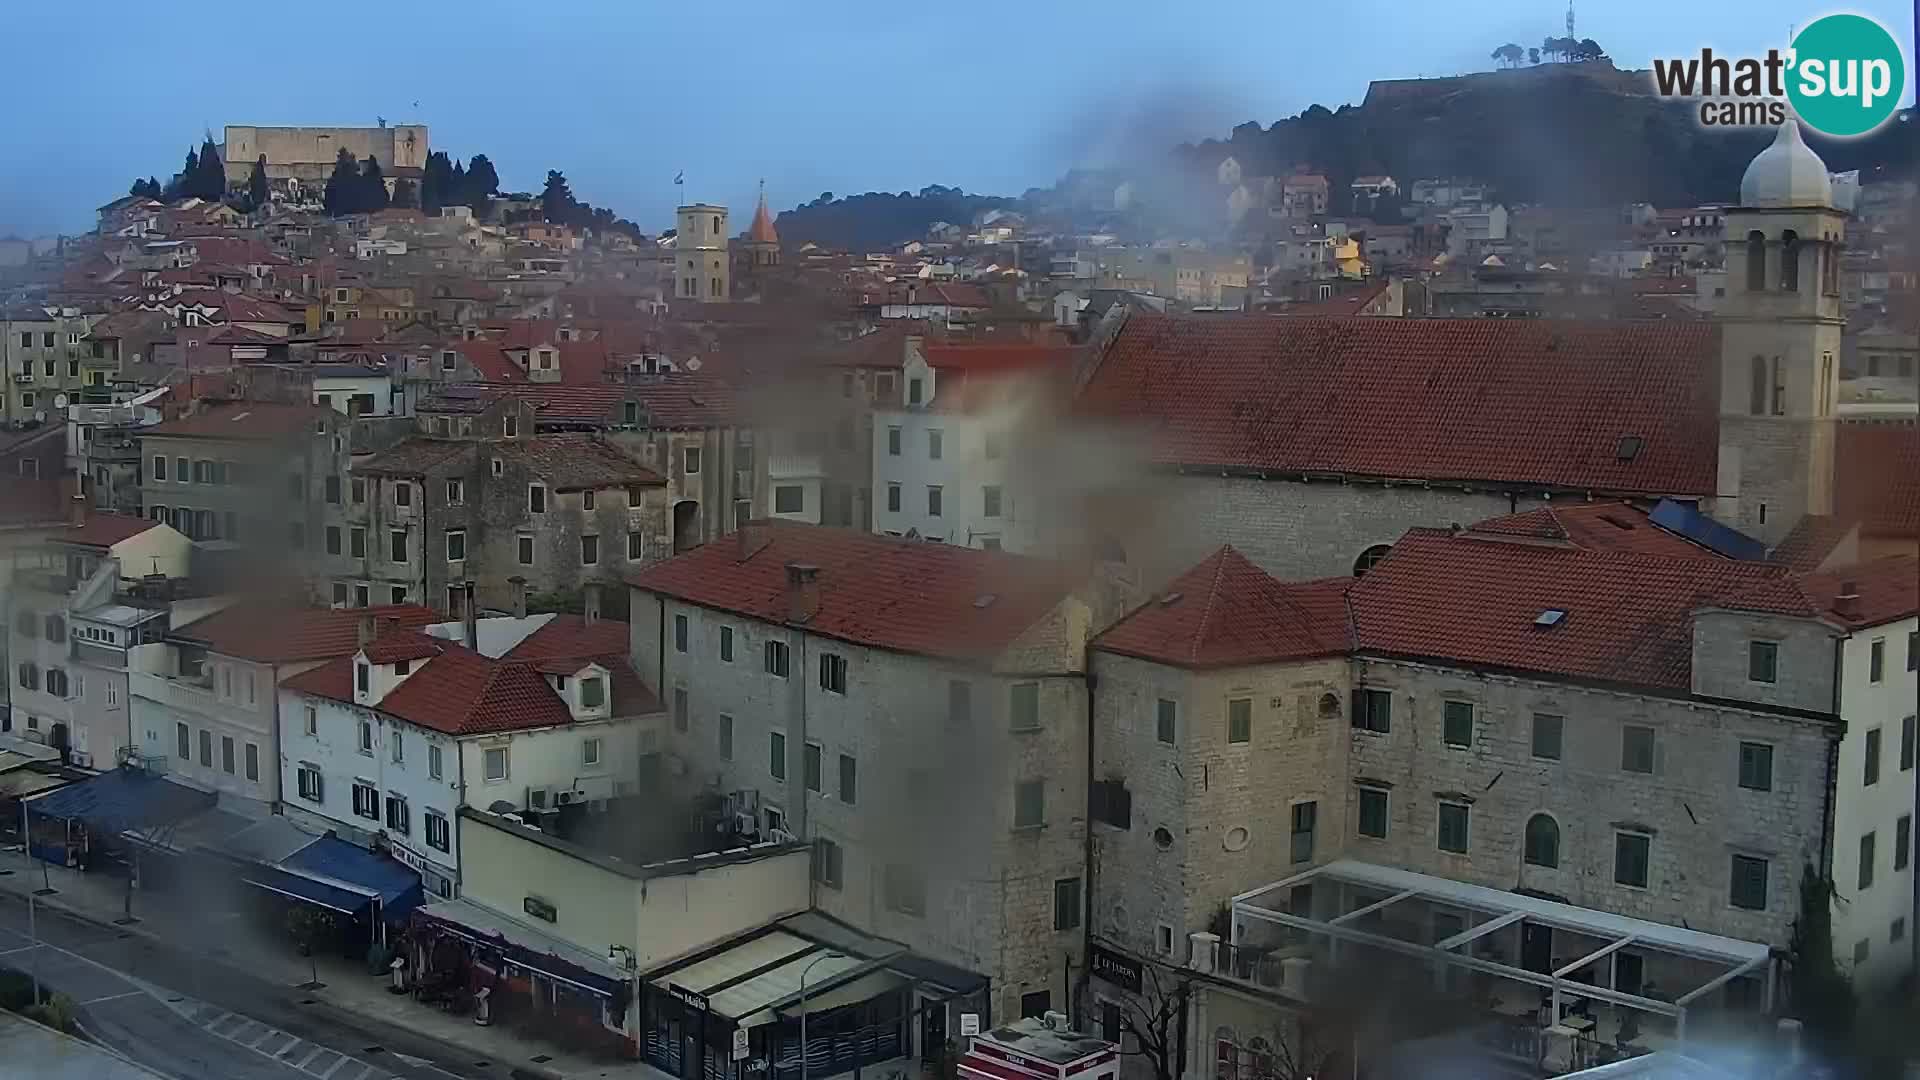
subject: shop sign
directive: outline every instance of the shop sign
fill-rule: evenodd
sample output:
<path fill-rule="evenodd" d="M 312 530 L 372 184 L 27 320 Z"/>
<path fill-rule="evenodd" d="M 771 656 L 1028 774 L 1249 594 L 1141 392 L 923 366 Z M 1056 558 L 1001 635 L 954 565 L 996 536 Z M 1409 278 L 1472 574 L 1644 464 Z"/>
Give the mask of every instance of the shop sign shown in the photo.
<path fill-rule="evenodd" d="M 1143 966 L 1140 960 L 1120 954 L 1104 947 L 1096 942 L 1089 946 L 1089 964 L 1092 974 L 1107 982 L 1135 993 L 1142 992 L 1143 976 Z"/>

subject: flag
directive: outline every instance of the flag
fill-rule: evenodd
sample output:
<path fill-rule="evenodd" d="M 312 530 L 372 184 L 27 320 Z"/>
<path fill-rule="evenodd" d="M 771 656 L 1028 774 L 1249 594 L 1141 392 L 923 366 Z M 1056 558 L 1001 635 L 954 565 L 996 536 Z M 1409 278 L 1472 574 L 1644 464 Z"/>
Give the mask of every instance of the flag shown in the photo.
<path fill-rule="evenodd" d="M 677 185 L 682 185 L 684 182 L 684 171 L 676 172 L 676 176 L 673 182 Z"/>

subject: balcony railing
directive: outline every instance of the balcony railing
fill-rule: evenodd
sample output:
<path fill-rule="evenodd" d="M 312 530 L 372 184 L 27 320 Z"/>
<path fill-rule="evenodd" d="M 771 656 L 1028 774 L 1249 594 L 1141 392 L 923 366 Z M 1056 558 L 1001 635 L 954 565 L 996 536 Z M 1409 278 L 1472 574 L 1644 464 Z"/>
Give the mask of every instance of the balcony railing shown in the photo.
<path fill-rule="evenodd" d="M 205 715 L 217 715 L 218 701 L 213 689 L 211 673 L 195 676 L 168 676 L 129 671 L 129 691 L 135 696 Z"/>
<path fill-rule="evenodd" d="M 769 479 L 817 478 L 826 476 L 822 456 L 818 454 L 771 454 L 768 459 Z"/>

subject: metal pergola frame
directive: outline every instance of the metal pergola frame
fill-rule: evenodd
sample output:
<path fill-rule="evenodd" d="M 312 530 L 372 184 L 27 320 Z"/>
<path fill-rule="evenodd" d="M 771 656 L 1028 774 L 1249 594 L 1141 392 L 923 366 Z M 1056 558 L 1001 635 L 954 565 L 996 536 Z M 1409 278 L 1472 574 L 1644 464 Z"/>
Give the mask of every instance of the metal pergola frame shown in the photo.
<path fill-rule="evenodd" d="M 1685 1039 L 1687 1006 L 1739 978 L 1764 970 L 1761 1010 L 1772 1011 L 1775 970 L 1771 951 L 1766 945 L 1689 930 L 1423 874 L 1349 860 L 1340 860 L 1237 895 L 1231 901 L 1235 947 L 1245 920 L 1263 921 L 1327 938 L 1378 948 L 1539 987 L 1551 992 L 1554 1018 L 1559 1019 L 1563 997 L 1587 998 L 1675 1019 L 1677 1036 Z M 1566 977 L 1629 947 L 1726 965 L 1726 970 L 1669 1002 L 1591 984 L 1571 981 Z M 1525 921 L 1606 941 L 1601 947 L 1553 971 L 1545 973 L 1460 952 L 1462 945 Z M 1350 926 L 1358 919 L 1413 898 L 1443 907 L 1471 911 L 1490 918 L 1431 946 L 1406 941 Z M 1385 898 L 1322 920 L 1265 905 L 1263 899 L 1297 886 L 1322 882 L 1389 894 Z"/>

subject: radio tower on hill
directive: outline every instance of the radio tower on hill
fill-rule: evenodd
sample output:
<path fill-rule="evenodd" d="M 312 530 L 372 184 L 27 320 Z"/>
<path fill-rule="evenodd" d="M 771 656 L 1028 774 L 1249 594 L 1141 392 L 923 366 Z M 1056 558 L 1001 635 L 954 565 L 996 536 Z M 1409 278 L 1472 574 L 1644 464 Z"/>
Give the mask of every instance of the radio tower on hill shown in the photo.
<path fill-rule="evenodd" d="M 1569 0 L 1565 23 L 1566 29 L 1566 34 L 1569 39 L 1577 40 L 1575 36 L 1575 16 L 1573 0 Z"/>

